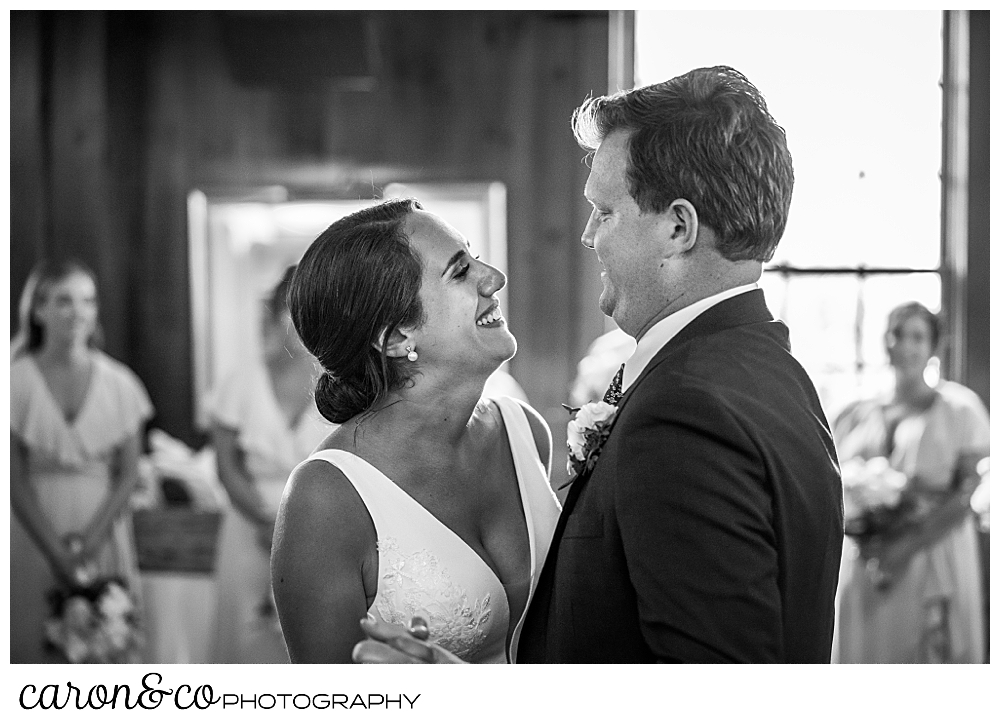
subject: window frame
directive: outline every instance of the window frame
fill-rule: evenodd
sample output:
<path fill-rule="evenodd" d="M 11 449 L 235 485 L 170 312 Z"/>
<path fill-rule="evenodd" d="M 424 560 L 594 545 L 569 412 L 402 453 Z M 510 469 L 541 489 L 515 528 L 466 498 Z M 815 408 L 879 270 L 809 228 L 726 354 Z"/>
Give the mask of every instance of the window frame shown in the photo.
<path fill-rule="evenodd" d="M 778 264 L 765 266 L 764 273 L 781 275 L 786 278 L 816 275 L 851 275 L 858 278 L 860 290 L 865 279 L 873 276 L 933 273 L 939 275 L 941 287 L 940 311 L 951 341 L 941 358 L 941 372 L 946 378 L 964 383 L 968 366 L 966 343 L 968 328 L 967 305 L 963 303 L 968 293 L 969 251 L 969 227 L 968 210 L 970 177 L 969 158 L 969 77 L 970 73 L 969 10 L 943 10 L 942 15 L 942 88 L 941 185 L 941 217 L 940 262 L 937 267 L 895 266 L 868 267 L 864 265 L 831 267 Z M 609 13 L 609 93 L 635 86 L 635 10 L 616 10 Z M 857 314 L 863 315 L 863 304 L 856 304 Z M 860 339 L 856 355 L 861 356 Z M 855 324 L 860 325 L 861 319 L 856 317 Z"/>

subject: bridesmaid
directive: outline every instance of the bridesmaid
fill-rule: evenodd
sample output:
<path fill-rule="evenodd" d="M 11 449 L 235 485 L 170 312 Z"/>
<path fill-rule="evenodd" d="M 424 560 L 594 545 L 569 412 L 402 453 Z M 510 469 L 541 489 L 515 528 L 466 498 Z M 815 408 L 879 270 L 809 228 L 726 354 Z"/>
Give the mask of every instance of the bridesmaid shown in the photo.
<path fill-rule="evenodd" d="M 100 576 L 120 576 L 136 598 L 140 589 L 128 500 L 136 483 L 143 427 L 154 411 L 144 387 L 132 371 L 96 348 L 100 336 L 95 275 L 82 263 L 70 260 L 59 263 L 41 262 L 32 272 L 21 296 L 19 330 L 11 346 L 11 626 L 11 663 L 53 663 L 60 658 L 45 649 L 43 624 L 49 613 L 47 594 L 57 587 L 72 585 L 79 570 L 90 567 Z"/>
<path fill-rule="evenodd" d="M 979 479 L 966 474 L 978 459 L 989 455 L 989 415 L 975 392 L 951 380 L 930 385 L 924 376 L 927 364 L 938 348 L 941 335 L 938 317 L 919 303 L 907 303 L 891 311 L 884 340 L 896 381 L 892 391 L 878 398 L 856 402 L 839 415 L 833 427 L 841 461 L 886 457 L 892 467 L 906 474 L 909 487 L 927 513 L 917 525 L 879 546 L 860 546 L 849 538 L 845 543 L 838 598 L 838 616 L 834 660 L 845 663 L 979 663 L 984 660 L 983 613 L 977 539 L 969 498 Z"/>
<path fill-rule="evenodd" d="M 264 308 L 262 331 L 264 352 L 262 359 L 237 368 L 213 393 L 209 405 L 212 422 L 212 441 L 217 454 L 218 474 L 231 502 L 222 526 L 217 563 L 218 605 L 214 659 L 218 663 L 285 663 L 289 662 L 271 596 L 269 566 L 270 545 L 278 505 L 288 474 L 333 428 L 317 412 L 312 396 L 315 371 L 313 357 L 306 352 L 292 326 L 286 296 L 294 266 L 287 269 Z"/>

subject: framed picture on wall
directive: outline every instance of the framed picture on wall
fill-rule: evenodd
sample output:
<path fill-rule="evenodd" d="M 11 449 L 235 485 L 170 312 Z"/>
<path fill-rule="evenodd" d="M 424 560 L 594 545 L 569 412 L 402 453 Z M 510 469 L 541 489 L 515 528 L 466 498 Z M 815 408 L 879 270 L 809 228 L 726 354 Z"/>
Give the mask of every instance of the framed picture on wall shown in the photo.
<path fill-rule="evenodd" d="M 499 182 L 446 182 L 438 183 L 390 183 L 378 198 L 294 198 L 283 187 L 270 187 L 217 195 L 194 189 L 188 197 L 189 248 L 195 424 L 198 429 L 207 429 L 206 397 L 220 378 L 247 360 L 261 354 L 261 326 L 263 303 L 288 266 L 297 262 L 314 239 L 332 223 L 349 214 L 388 198 L 414 197 L 429 211 L 440 215 L 466 237 L 477 256 L 507 273 L 506 188 Z M 502 307 L 506 307 L 506 288 L 498 294 Z"/>

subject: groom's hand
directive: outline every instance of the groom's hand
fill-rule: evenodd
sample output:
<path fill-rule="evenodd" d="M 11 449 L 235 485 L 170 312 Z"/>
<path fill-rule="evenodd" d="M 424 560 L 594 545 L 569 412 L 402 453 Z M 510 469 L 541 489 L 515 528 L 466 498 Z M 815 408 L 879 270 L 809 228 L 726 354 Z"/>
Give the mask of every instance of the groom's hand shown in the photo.
<path fill-rule="evenodd" d="M 409 628 L 366 618 L 361 620 L 361 627 L 369 638 L 358 643 L 353 650 L 352 656 L 354 663 L 466 663 L 438 645 L 421 640 L 427 636 L 426 623 L 416 617 Z"/>

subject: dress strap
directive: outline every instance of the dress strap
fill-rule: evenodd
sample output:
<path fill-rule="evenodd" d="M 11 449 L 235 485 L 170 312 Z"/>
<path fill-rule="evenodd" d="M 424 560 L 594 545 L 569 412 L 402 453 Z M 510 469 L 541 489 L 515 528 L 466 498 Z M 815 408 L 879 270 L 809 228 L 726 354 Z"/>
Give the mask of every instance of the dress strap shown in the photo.
<path fill-rule="evenodd" d="M 361 498 L 372 519 L 379 539 L 401 519 L 405 520 L 410 507 L 403 502 L 408 496 L 394 483 L 375 467 L 363 459 L 347 451 L 336 449 L 324 449 L 312 453 L 303 463 L 315 460 L 322 460 L 339 469 L 351 483 Z"/>
<path fill-rule="evenodd" d="M 524 408 L 518 401 L 508 397 L 499 397 L 494 400 L 501 410 L 506 428 L 521 493 L 526 525 L 528 530 L 531 561 L 531 581 L 527 603 L 515 627 L 508 652 L 509 661 L 516 661 L 519 640 L 526 614 L 537 585 L 539 576 L 550 546 L 552 534 L 560 512 L 560 507 L 549 483 L 544 465 L 539 456 L 533 433 Z"/>
<path fill-rule="evenodd" d="M 515 399 L 508 397 L 498 397 L 493 399 L 501 411 L 511 444 L 511 448 L 517 462 L 518 453 L 526 452 L 535 460 L 542 463 L 544 473 L 544 462 L 540 459 L 532 430 L 523 406 Z"/>

